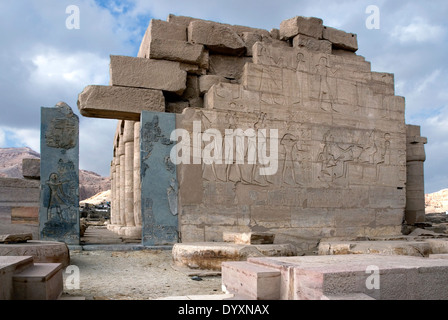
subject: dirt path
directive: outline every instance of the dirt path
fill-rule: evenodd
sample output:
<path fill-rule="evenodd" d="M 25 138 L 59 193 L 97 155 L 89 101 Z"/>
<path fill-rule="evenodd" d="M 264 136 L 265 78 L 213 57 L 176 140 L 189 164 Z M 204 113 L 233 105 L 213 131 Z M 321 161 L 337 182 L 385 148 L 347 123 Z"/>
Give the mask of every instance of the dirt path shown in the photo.
<path fill-rule="evenodd" d="M 71 251 L 71 264 L 79 267 L 79 289 L 69 288 L 76 283 L 72 281 L 74 273 L 64 272 L 64 296 L 82 296 L 89 300 L 111 299 L 116 300 L 148 300 L 173 296 L 222 294 L 220 276 L 211 276 L 201 277 L 201 281 L 192 280 L 192 276 L 187 273 L 172 266 L 172 256 L 170 250 L 145 250 L 141 251 Z"/>

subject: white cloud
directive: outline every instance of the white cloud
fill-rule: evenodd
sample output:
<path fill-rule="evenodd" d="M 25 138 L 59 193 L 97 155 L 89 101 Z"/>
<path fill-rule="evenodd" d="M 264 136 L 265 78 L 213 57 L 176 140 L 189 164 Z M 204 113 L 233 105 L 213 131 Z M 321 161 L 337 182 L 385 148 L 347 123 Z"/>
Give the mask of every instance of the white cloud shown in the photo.
<path fill-rule="evenodd" d="M 30 84 L 38 87 L 43 86 L 47 87 L 62 86 L 72 90 L 81 88 L 87 84 L 107 84 L 108 80 L 109 64 L 109 58 L 99 56 L 96 54 L 88 52 L 66 53 L 62 52 L 55 48 L 39 48 L 30 59 L 36 67 L 29 77 Z"/>
<path fill-rule="evenodd" d="M 6 137 L 5 133 L 1 127 L 0 130 L 0 147 L 5 147 L 6 145 Z"/>
<path fill-rule="evenodd" d="M 394 28 L 391 33 L 391 37 L 396 39 L 402 43 L 415 42 L 419 43 L 436 41 L 442 38 L 445 33 L 445 29 L 441 26 L 437 25 L 433 25 L 427 22 L 421 18 L 415 18 L 414 21 L 407 25 L 399 25 Z"/>

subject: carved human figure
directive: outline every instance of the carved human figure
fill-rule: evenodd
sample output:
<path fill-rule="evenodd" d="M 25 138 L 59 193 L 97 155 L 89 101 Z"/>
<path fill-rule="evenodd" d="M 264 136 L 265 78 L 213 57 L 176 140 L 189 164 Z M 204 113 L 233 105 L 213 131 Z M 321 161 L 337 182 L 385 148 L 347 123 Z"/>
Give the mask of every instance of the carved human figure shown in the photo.
<path fill-rule="evenodd" d="M 61 181 L 57 173 L 50 173 L 49 179 L 46 183 L 50 190 L 50 198 L 48 207 L 47 212 L 47 219 L 50 220 L 53 218 L 53 213 L 55 212 L 57 216 L 60 220 L 64 220 L 61 206 L 68 206 L 67 199 L 66 201 L 67 195 L 64 193 L 63 186 L 64 181 Z"/>
<path fill-rule="evenodd" d="M 328 61 L 326 57 L 322 56 L 319 60 L 318 64 L 316 66 L 316 71 L 319 78 L 319 104 L 321 109 L 325 111 L 333 111 L 338 112 L 334 108 L 334 101 L 333 94 L 330 87 L 329 82 L 328 76 L 333 75 L 336 71 L 332 72 L 328 65 Z"/>

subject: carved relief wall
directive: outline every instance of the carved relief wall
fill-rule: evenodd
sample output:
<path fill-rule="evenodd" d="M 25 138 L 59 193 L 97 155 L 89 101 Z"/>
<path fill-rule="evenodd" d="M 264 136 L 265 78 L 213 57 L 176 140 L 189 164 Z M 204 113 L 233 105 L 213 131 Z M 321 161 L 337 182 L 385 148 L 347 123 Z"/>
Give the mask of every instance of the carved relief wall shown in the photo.
<path fill-rule="evenodd" d="M 204 95 L 204 109 L 188 109 L 178 116 L 177 127 L 185 129 L 193 136 L 193 122 L 200 122 L 203 136 L 207 129 L 217 129 L 215 136 L 225 137 L 228 129 L 252 130 L 254 137 L 246 134 L 244 147 L 228 147 L 223 139 L 211 138 L 200 145 L 203 151 L 212 144 L 214 152 L 224 155 L 233 154 L 233 163 L 203 163 L 200 171 L 190 165 L 182 165 L 178 172 L 180 184 L 180 229 L 183 241 L 221 241 L 222 231 L 268 231 L 277 233 L 277 239 L 299 243 L 305 250 L 315 245 L 315 240 L 324 237 L 350 237 L 400 234 L 405 204 L 406 160 L 406 135 L 404 117 L 404 99 L 394 95 L 393 75 L 371 72 L 369 62 L 359 55 L 343 56 L 312 52 L 303 48 L 280 48 L 257 42 L 253 48 L 253 62 L 246 62 L 240 83 L 217 83 Z M 260 175 L 262 157 L 250 163 L 248 150 L 252 147 L 259 150 L 272 151 L 273 141 L 278 147 L 278 169 L 274 175 Z M 274 140 L 259 135 L 269 135 L 273 128 L 279 132 Z M 182 189 L 198 188 L 192 197 Z M 191 182 L 192 177 L 202 181 L 201 185 Z M 245 160 L 238 164 L 238 155 Z M 189 175 L 189 180 L 183 179 L 183 175 Z"/>

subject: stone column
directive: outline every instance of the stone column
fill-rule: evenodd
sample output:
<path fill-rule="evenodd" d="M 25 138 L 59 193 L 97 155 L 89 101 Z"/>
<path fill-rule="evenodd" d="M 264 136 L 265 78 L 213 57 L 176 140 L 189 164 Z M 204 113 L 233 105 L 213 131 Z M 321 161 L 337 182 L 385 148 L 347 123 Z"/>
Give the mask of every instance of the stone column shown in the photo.
<path fill-rule="evenodd" d="M 140 162 L 140 122 L 135 122 L 134 127 L 134 187 L 134 216 L 136 227 L 139 227 L 139 236 L 141 237 L 142 220 L 141 205 L 141 190 L 140 167 L 141 169 Z"/>
<path fill-rule="evenodd" d="M 407 135 L 406 142 L 407 142 L 406 151 L 407 178 L 406 187 L 406 203 L 405 216 L 406 224 L 411 225 L 418 223 L 425 222 L 425 203 L 424 180 L 424 162 L 426 158 L 424 146 L 427 142 L 427 138 L 420 136 L 420 126 L 410 125 L 406 125 L 406 131 Z"/>
<path fill-rule="evenodd" d="M 125 212 L 126 224 L 125 235 L 131 237 L 138 237 L 141 232 L 141 228 L 136 227 L 134 215 L 134 129 L 135 121 L 125 121 L 123 137 L 125 145 Z"/>
<path fill-rule="evenodd" d="M 67 104 L 60 102 L 53 108 L 41 108 L 41 154 L 40 171 L 41 175 L 39 220 L 40 240 L 60 241 L 72 245 L 78 245 L 80 238 L 79 201 L 79 119 Z"/>
<path fill-rule="evenodd" d="M 120 158 L 118 154 L 118 142 L 117 140 L 115 159 L 114 157 L 115 167 L 115 174 L 114 178 L 115 182 L 114 195 L 113 195 L 115 206 L 114 212 L 115 220 L 111 230 L 117 233 L 121 223 L 120 210 L 120 175 L 121 169 L 120 162 Z"/>
<path fill-rule="evenodd" d="M 119 192 L 120 206 L 120 223 L 118 223 L 122 226 L 126 226 L 125 207 L 125 194 L 126 196 L 125 189 L 125 145 L 123 140 L 123 136 L 122 131 L 119 137 L 119 138 L 119 140 L 118 155 L 120 159 L 120 188 Z M 121 233 L 120 232 L 121 228 L 119 231 L 119 235 Z"/>
<path fill-rule="evenodd" d="M 110 224 L 108 225 L 108 229 L 110 229 L 109 225 L 110 226 L 115 224 L 116 217 L 115 214 L 115 197 L 114 199 L 115 191 L 115 157 L 114 157 L 111 162 L 110 172 L 111 186 L 111 193 L 110 212 Z M 114 155 L 115 153 L 115 147 L 114 149 Z"/>

